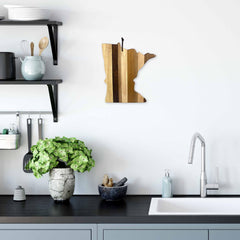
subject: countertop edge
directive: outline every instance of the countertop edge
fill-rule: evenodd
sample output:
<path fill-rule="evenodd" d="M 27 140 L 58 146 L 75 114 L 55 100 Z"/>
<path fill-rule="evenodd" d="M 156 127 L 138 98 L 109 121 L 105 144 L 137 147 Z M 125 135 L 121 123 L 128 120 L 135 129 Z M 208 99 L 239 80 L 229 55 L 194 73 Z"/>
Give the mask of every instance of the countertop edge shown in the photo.
<path fill-rule="evenodd" d="M 158 216 L 154 217 L 150 216 L 146 216 L 138 217 L 140 216 L 132 217 L 101 217 L 103 216 L 95 217 L 97 216 L 92 217 L 86 216 L 82 217 L 76 216 L 60 216 L 54 217 L 50 216 L 36 217 L 29 216 L 23 217 L 7 216 L 9 217 L 0 217 L 0 224 L 10 224 L 8 223 L 15 224 L 240 224 L 240 216 L 201 216 L 201 219 L 197 216 L 166 216 L 162 218 Z"/>

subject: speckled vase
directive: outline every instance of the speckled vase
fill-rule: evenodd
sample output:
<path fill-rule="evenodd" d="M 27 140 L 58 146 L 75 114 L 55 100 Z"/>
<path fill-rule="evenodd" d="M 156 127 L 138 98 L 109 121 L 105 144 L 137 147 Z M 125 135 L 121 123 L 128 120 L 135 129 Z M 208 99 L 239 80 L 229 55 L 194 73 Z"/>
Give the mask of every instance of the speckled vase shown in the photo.
<path fill-rule="evenodd" d="M 69 168 L 55 168 L 51 170 L 49 174 L 49 189 L 51 197 L 56 201 L 63 201 L 67 200 L 73 195 L 75 184 L 75 177 L 73 169 Z"/>

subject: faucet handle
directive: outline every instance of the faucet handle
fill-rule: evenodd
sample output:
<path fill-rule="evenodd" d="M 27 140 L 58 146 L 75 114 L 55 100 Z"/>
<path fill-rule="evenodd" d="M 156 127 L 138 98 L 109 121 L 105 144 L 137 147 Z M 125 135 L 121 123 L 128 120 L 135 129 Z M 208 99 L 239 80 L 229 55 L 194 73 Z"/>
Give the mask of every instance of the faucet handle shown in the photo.
<path fill-rule="evenodd" d="M 219 182 L 218 184 L 219 180 L 219 169 L 216 165 L 215 170 L 215 177 L 216 175 L 215 183 L 213 184 L 206 184 L 206 190 L 218 190 L 219 188 Z"/>
<path fill-rule="evenodd" d="M 207 189 L 205 190 L 218 190 L 219 188 L 219 184 L 217 183 L 213 183 L 215 184 L 206 184 L 205 188 Z"/>

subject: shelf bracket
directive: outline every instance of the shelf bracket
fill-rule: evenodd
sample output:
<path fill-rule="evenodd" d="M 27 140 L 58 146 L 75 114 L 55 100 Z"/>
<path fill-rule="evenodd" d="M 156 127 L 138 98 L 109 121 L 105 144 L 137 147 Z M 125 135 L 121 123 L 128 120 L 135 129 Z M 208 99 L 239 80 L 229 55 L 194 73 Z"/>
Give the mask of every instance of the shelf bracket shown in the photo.
<path fill-rule="evenodd" d="M 54 122 L 58 122 L 58 85 L 56 84 L 57 85 L 52 85 L 48 84 L 47 86 L 48 86 L 49 95 L 52 109 L 53 117 Z"/>
<path fill-rule="evenodd" d="M 46 25 L 48 26 L 48 30 L 50 39 L 51 46 L 53 59 L 53 63 L 54 65 L 58 65 L 58 25 L 50 24 Z"/>

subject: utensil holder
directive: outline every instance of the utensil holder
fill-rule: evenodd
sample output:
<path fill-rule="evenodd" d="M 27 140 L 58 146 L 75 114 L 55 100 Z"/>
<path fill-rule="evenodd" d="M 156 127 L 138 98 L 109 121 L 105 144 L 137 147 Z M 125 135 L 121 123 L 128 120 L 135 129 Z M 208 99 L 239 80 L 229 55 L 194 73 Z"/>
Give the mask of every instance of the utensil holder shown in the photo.
<path fill-rule="evenodd" d="M 43 77 L 45 73 L 45 65 L 43 61 L 41 56 L 26 56 L 23 61 L 20 57 L 20 61 L 22 62 L 21 71 L 22 74 L 25 80 L 41 80 Z"/>
<path fill-rule="evenodd" d="M 15 150 L 19 148 L 20 146 L 20 135 L 21 137 L 20 133 L 16 134 L 0 134 L 0 150 Z"/>

